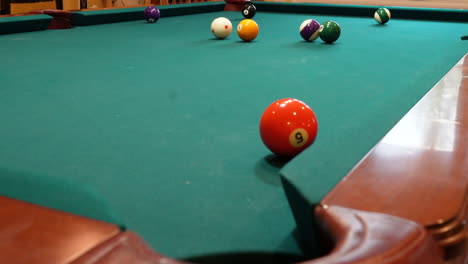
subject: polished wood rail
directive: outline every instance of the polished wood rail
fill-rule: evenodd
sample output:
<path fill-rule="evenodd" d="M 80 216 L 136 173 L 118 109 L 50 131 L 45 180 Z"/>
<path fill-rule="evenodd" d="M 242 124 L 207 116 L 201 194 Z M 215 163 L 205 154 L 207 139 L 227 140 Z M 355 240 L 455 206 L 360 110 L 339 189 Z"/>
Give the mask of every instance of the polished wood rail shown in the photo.
<path fill-rule="evenodd" d="M 468 231 L 466 224 L 468 217 L 468 176 L 467 172 L 468 148 L 468 55 L 464 56 L 396 125 L 326 197 L 321 203 L 325 205 L 335 205 L 367 211 L 378 212 L 401 217 L 424 225 L 433 235 L 439 245 L 446 249 L 457 248 L 461 250 L 457 256 L 451 263 L 466 263 L 466 248 L 459 247 L 467 242 Z"/>
<path fill-rule="evenodd" d="M 67 263 L 118 234 L 121 230 L 115 225 L 95 220 L 50 209 L 2 196 L 0 196 L 0 263 L 18 264 L 23 263 L 33 264 L 52 263 L 62 264 Z"/>
<path fill-rule="evenodd" d="M 433 240 L 423 227 L 413 222 L 407 220 L 380 214 L 364 212 L 339 207 L 317 208 L 317 216 L 336 243 L 336 246 L 331 253 L 326 256 L 311 260 L 306 260 L 296 264 L 358 264 L 381 263 L 381 260 L 385 260 L 385 264 L 443 264 L 440 248 L 438 248 Z M 168 258 L 157 253 L 150 249 L 144 241 L 132 232 L 124 232 L 77 259 L 70 264 L 153 264 L 190 264 L 190 263 Z"/>
<path fill-rule="evenodd" d="M 0 196 L 0 249 L 0 263 L 18 264 L 22 263 L 35 264 L 150 264 L 189 264 L 189 263 L 169 258 L 158 253 L 136 234 L 128 230 L 122 232 L 117 226 L 21 201 Z M 430 234 L 423 226 L 409 220 L 383 214 L 366 212 L 340 207 L 333 206 L 329 207 L 317 207 L 316 216 L 322 227 L 323 232 L 335 245 L 330 253 L 323 257 L 304 261 L 300 264 L 358 264 L 377 263 L 384 258 L 386 264 L 443 264 L 442 251 Z"/>

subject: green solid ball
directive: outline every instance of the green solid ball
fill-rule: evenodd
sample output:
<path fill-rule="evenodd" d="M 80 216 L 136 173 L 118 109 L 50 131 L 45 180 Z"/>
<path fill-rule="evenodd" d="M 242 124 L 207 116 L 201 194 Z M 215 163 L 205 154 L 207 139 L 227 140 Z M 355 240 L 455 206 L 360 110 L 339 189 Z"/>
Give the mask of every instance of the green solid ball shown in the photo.
<path fill-rule="evenodd" d="M 379 8 L 374 14 L 374 18 L 378 23 L 383 24 L 387 23 L 390 19 L 391 18 L 391 14 L 389 10 L 386 8 Z"/>
<path fill-rule="evenodd" d="M 322 24 L 320 32 L 320 37 L 324 42 L 328 43 L 332 43 L 334 42 L 340 37 L 341 31 L 339 24 L 333 21 L 327 21 Z"/>

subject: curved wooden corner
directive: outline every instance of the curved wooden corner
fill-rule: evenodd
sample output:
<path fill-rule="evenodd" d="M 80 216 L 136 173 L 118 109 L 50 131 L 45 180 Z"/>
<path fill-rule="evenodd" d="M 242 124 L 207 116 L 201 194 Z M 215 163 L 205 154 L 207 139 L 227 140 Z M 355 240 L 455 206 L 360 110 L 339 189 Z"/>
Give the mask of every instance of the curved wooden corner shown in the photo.
<path fill-rule="evenodd" d="M 316 215 L 319 223 L 329 234 L 334 242 L 335 246 L 329 255 L 323 257 L 306 263 L 309 264 L 338 264 L 351 263 L 355 264 L 374 263 L 397 264 L 411 264 L 424 263 L 429 264 L 444 263 L 443 256 L 443 252 L 423 226 L 411 221 L 393 216 L 377 213 L 373 213 L 367 212 L 335 206 L 329 207 L 325 205 L 316 209 Z"/>
<path fill-rule="evenodd" d="M 444 263 L 441 249 L 436 244 L 431 236 L 424 227 L 411 221 L 392 216 L 376 213 L 365 212 L 336 206 L 327 207 L 321 207 L 316 210 L 316 214 L 319 221 L 335 242 L 335 247 L 330 254 L 321 258 L 303 262 L 301 264 L 367 264 L 371 263 L 388 264 L 440 264 Z M 126 231 L 102 244 L 76 260 L 71 264 L 145 264 L 149 263 L 170 264 L 187 264 L 187 263 L 165 257 L 155 252 L 139 237 L 134 233 Z"/>

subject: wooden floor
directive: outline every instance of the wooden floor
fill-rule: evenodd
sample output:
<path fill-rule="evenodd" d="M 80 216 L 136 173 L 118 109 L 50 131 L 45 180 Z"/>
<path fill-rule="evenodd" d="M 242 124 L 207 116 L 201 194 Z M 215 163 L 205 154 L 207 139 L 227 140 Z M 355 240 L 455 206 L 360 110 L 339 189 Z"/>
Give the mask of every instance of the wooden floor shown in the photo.
<path fill-rule="evenodd" d="M 464 9 L 468 10 L 468 0 L 264 0 L 270 2 L 285 2 L 308 3 L 313 3 L 336 4 L 359 5 L 386 6 L 387 7 L 393 6 L 412 7 L 435 8 L 460 9 Z"/>

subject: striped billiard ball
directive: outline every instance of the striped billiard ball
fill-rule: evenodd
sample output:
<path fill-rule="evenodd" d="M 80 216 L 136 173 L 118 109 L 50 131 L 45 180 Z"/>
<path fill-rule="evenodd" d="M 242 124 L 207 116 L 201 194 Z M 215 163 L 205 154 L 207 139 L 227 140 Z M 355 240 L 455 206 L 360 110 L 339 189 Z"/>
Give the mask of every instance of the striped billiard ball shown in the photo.
<path fill-rule="evenodd" d="M 312 41 L 318 38 L 320 31 L 320 26 L 319 22 L 313 19 L 310 19 L 303 21 L 299 28 L 300 34 L 303 39 L 307 41 Z"/>
<path fill-rule="evenodd" d="M 391 14 L 389 10 L 386 8 L 379 8 L 374 14 L 374 18 L 379 24 L 383 24 L 387 23 L 390 19 L 391 18 Z"/>

